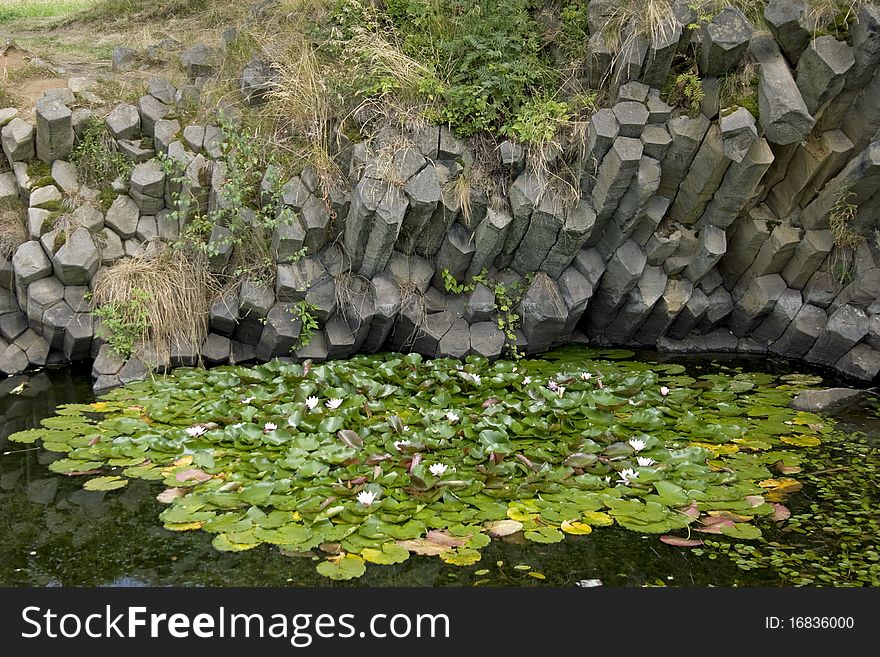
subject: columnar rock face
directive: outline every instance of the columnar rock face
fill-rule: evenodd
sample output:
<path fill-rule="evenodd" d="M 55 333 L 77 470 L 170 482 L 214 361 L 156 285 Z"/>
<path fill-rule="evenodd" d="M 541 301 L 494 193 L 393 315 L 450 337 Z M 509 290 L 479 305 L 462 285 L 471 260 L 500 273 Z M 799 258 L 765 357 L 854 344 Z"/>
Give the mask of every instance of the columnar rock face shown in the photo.
<path fill-rule="evenodd" d="M 155 78 L 135 104 L 120 104 L 103 117 L 114 146 L 134 164 L 130 179 L 116 181 L 103 207 L 67 159 L 84 111 L 68 112 L 87 87 L 72 83 L 73 99 L 58 91 L 41 100 L 31 122 L 15 110 L 0 110 L 3 149 L 10 171 L 0 174 L 0 202 L 18 204 L 28 240 L 0 263 L 0 372 L 95 356 L 96 385 L 103 389 L 169 366 L 233 363 L 284 357 L 317 361 L 394 348 L 435 356 L 498 358 L 515 349 L 533 355 L 571 340 L 689 352 L 724 351 L 800 358 L 866 380 L 880 373 L 880 250 L 876 237 L 880 204 L 880 20 L 876 4 L 861 7 L 846 36 L 821 34 L 811 22 L 811 4 L 801 0 L 770 0 L 764 10 L 767 31 L 756 31 L 739 9 L 723 8 L 696 30 L 697 12 L 680 0 L 668 21 L 620 50 L 598 28 L 616 11 L 614 2 L 590 2 L 583 82 L 607 91 L 608 105 L 541 153 L 508 137 L 490 154 L 445 126 L 384 125 L 355 144 L 342 131 L 334 137 L 340 176 L 327 182 L 310 166 L 280 186 L 280 208 L 273 207 L 276 171 L 261 172 L 251 207 L 230 207 L 224 189 L 229 177 L 220 118 L 185 126 L 185 111 L 203 81 L 223 64 L 219 53 L 201 45 L 184 52 L 180 62 L 192 83 L 180 88 Z M 101 345 L 87 292 L 106 267 L 127 257 L 150 258 L 188 232 L 194 219 L 220 209 L 251 223 L 271 206 L 278 219 L 265 225 L 265 252 L 275 263 L 273 286 L 263 276 L 227 291 L 211 305 L 205 340 L 175 340 L 164 355 L 154 345 L 125 363 Z M 681 53 L 696 57 L 705 97 L 699 108 L 672 107 L 664 87 Z M 209 269 L 221 275 L 241 261 L 234 229 L 222 220 L 205 231 Z M 273 83 L 274 73 L 254 59 L 237 80 L 246 103 L 260 104 Z M 725 106 L 724 86 L 741 65 L 757 66 L 756 96 Z M 167 175 L 156 154 L 178 163 L 182 177 Z M 317 326 L 304 330 L 302 313 L 308 310 Z"/>

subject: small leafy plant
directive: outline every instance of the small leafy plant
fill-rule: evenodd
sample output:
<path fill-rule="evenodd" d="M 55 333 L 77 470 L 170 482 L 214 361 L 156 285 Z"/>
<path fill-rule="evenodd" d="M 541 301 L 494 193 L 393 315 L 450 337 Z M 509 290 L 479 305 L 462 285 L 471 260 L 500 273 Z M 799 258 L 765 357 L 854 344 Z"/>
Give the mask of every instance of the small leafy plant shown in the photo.
<path fill-rule="evenodd" d="M 99 306 L 93 313 L 101 319 L 101 332 L 102 336 L 118 354 L 128 359 L 150 329 L 150 319 L 147 310 L 147 303 L 150 299 L 149 295 L 143 290 L 135 288 L 127 302 L 113 302 Z"/>

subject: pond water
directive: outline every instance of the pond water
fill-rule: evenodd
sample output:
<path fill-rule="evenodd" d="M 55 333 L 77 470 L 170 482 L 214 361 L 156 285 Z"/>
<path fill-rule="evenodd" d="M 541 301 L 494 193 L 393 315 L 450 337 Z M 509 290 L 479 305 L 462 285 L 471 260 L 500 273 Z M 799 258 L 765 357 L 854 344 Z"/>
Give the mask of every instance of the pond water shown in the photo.
<path fill-rule="evenodd" d="M 293 556 L 264 541 L 243 551 L 217 551 L 217 531 L 168 531 L 159 516 L 170 509 L 155 498 L 169 487 L 168 481 L 133 479 L 117 490 L 84 490 L 88 476 L 66 476 L 48 467 L 65 456 L 33 444 L 8 441 L 12 433 L 40 426 L 61 405 L 94 403 L 87 370 L 45 371 L 0 382 L 0 584 L 19 586 L 473 586 L 574 586 L 585 580 L 598 580 L 607 586 L 673 586 L 880 585 L 880 526 L 877 519 L 880 485 L 877 469 L 880 428 L 875 397 L 868 395 L 862 403 L 838 416 L 833 432 L 823 426 L 821 443 L 788 444 L 802 471 L 792 475 L 804 487 L 778 498 L 791 519 L 754 518 L 763 535 L 696 534 L 705 544 L 695 548 L 670 546 L 657 539 L 663 533 L 684 537 L 689 533 L 670 519 L 671 530 L 638 531 L 638 523 L 618 514 L 614 526 L 597 526 L 587 535 L 569 535 L 552 544 L 523 539 L 520 532 L 479 545 L 478 562 L 459 565 L 416 553 L 397 565 L 369 565 L 361 577 L 344 581 L 330 580 L 315 569 L 327 556 L 316 549 L 311 556 Z M 613 353 L 613 364 L 603 369 L 592 361 L 596 353 L 570 348 L 563 355 L 501 367 L 506 378 L 511 370 L 545 372 L 550 364 L 590 363 L 586 370 L 604 374 L 611 390 L 616 390 L 611 372 L 630 367 L 653 384 L 667 382 L 715 396 L 714 419 L 736 395 L 754 394 L 739 389 L 720 397 L 728 379 L 757 382 L 756 389 L 785 383 L 777 378 L 804 371 L 803 367 L 764 359 L 669 358 L 650 353 Z M 840 382 L 826 376 L 819 385 L 816 376 L 788 379 L 803 384 L 830 386 Z M 523 505 L 507 516 L 523 519 L 528 531 L 532 508 Z M 633 458 L 635 454 L 611 454 L 619 442 L 598 453 L 611 455 L 611 461 Z M 540 398 L 547 386 L 541 385 L 528 394 L 539 404 L 556 402 Z M 651 444 L 643 452 L 665 460 L 662 445 Z M 425 475 L 427 490 L 416 490 L 415 496 L 427 496 L 436 485 Z M 570 395 L 589 382 L 566 381 Z M 661 433 L 641 418 L 644 435 Z M 488 396 L 487 416 L 500 401 Z M 727 408 L 728 417 L 749 415 Z M 755 411 L 763 423 L 774 418 Z M 784 482 L 790 472 L 772 474 Z M 309 420 L 296 414 L 301 429 Z M 463 396 L 480 397 L 466 387 Z M 370 429 L 360 429 L 369 444 Z M 405 460 L 405 469 L 421 473 Z M 458 464 L 463 479 L 466 464 Z M 403 417 L 415 426 L 416 418 Z"/>

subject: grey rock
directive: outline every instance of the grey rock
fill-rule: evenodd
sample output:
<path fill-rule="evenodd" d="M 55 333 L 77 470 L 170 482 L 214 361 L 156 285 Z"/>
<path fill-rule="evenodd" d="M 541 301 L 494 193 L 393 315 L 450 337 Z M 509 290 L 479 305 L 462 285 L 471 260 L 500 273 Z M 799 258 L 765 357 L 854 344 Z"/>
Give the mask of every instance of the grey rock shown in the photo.
<path fill-rule="evenodd" d="M 10 164 L 19 161 L 30 162 L 35 156 L 35 128 L 29 123 L 17 117 L 2 128 L 2 147 Z"/>
<path fill-rule="evenodd" d="M 600 31 L 598 32 L 591 32 L 586 49 L 586 77 L 590 88 L 601 88 L 607 81 L 610 71 L 614 54 L 606 42 L 604 34 Z"/>
<path fill-rule="evenodd" d="M 753 339 L 765 346 L 780 338 L 799 312 L 803 304 L 802 296 L 799 291 L 792 289 L 785 289 L 778 298 L 771 311 L 755 330 L 750 334 Z"/>
<path fill-rule="evenodd" d="M 528 343 L 529 353 L 538 353 L 544 351 L 550 347 L 565 326 L 568 318 L 568 309 L 556 283 L 543 272 L 539 272 L 534 278 L 522 299 L 519 308 L 519 314 L 522 319 L 521 329 Z"/>
<path fill-rule="evenodd" d="M 27 369 L 30 363 L 26 353 L 13 343 L 5 346 L 0 356 L 0 372 L 9 375 L 19 374 Z M 4 346 L 0 343 L 0 347 Z"/>
<path fill-rule="evenodd" d="M 231 350 L 231 342 L 229 338 L 212 333 L 210 333 L 201 346 L 200 353 L 202 359 L 207 367 L 226 364 L 230 358 Z"/>
<path fill-rule="evenodd" d="M 328 321 L 325 328 L 328 350 L 328 359 L 335 359 L 345 358 L 351 355 L 355 349 L 356 337 L 348 323 L 343 317 L 336 315 Z"/>
<path fill-rule="evenodd" d="M 846 304 L 841 306 L 829 316 L 826 325 L 820 333 L 815 343 L 805 357 L 806 361 L 823 365 L 832 366 L 868 334 L 869 326 L 868 317 L 864 311 L 851 305 Z"/>
<path fill-rule="evenodd" d="M 394 320 L 401 308 L 401 292 L 399 287 L 391 276 L 381 275 L 374 278 L 371 282 L 371 288 L 375 311 L 368 336 L 363 344 L 362 349 L 367 353 L 375 353 L 385 344 L 394 326 Z"/>
<path fill-rule="evenodd" d="M 71 163 L 61 159 L 51 162 L 51 175 L 56 184 L 65 195 L 74 195 L 80 191 L 80 184 L 78 178 L 76 166 Z"/>
<path fill-rule="evenodd" d="M 312 196 L 303 207 L 301 213 L 301 222 L 305 233 L 303 243 L 310 253 L 318 253 L 327 242 L 330 219 L 329 211 L 324 201 L 316 196 Z"/>
<path fill-rule="evenodd" d="M 880 8 L 875 4 L 865 5 L 859 12 L 857 18 L 850 30 L 853 46 L 855 63 L 848 76 L 845 86 L 855 89 L 863 87 L 871 80 L 880 64 Z"/>
<path fill-rule="evenodd" d="M 63 350 L 64 355 L 69 361 L 74 362 L 87 359 L 89 356 L 92 340 L 94 336 L 94 321 L 92 316 L 85 313 L 75 313 L 72 321 L 65 327 L 65 331 L 63 339 Z"/>
<path fill-rule="evenodd" d="M 56 206 L 63 198 L 58 188 L 53 185 L 47 185 L 33 190 L 30 195 L 30 207 L 36 207 Z"/>
<path fill-rule="evenodd" d="M 454 223 L 448 232 L 436 256 L 435 261 L 436 270 L 433 281 L 436 287 L 444 287 L 442 272 L 446 269 L 458 282 L 463 282 L 475 250 L 471 237 L 471 233 L 460 223 Z"/>
<path fill-rule="evenodd" d="M 791 258 L 801 240 L 800 231 L 789 224 L 783 222 L 775 228 L 759 250 L 753 262 L 737 283 L 737 288 L 742 289 L 754 279 L 764 275 L 781 273 Z"/>
<path fill-rule="evenodd" d="M 810 38 L 810 32 L 807 26 L 807 8 L 805 0 L 771 0 L 764 11 L 764 18 L 774 38 L 792 65 L 796 65 L 801 55 L 808 45 Z"/>
<path fill-rule="evenodd" d="M 276 294 L 278 301 L 290 301 L 295 302 L 304 300 L 309 288 L 325 280 L 329 276 L 321 260 L 316 256 L 312 255 L 290 264 L 279 265 L 276 278 Z"/>
<path fill-rule="evenodd" d="M 586 279 L 591 287 L 595 289 L 602 277 L 606 269 L 604 260 L 596 249 L 581 249 L 575 257 L 573 265 Z"/>
<path fill-rule="evenodd" d="M 16 284 L 25 285 L 50 275 L 52 271 L 52 264 L 38 241 L 29 241 L 21 245 L 13 255 L 12 262 L 16 278 Z"/>
<path fill-rule="evenodd" d="M 205 134 L 205 130 L 204 126 L 196 125 L 189 125 L 184 127 L 183 132 L 183 138 L 185 143 L 192 151 L 197 153 L 201 151 L 203 146 Z"/>
<path fill-rule="evenodd" d="M 821 390 L 807 390 L 797 395 L 790 404 L 792 408 L 796 410 L 817 413 L 832 413 L 855 403 L 864 396 L 864 391 L 848 388 L 832 388 Z"/>
<path fill-rule="evenodd" d="M 482 283 L 478 283 L 471 294 L 469 295 L 464 315 L 464 319 L 471 323 L 478 322 L 488 321 L 491 317 L 495 309 L 495 293 Z"/>
<path fill-rule="evenodd" d="M 116 352 L 109 344 L 106 343 L 101 345 L 92 367 L 92 374 L 94 377 L 101 376 L 108 376 L 117 375 L 125 363 L 125 359 Z"/>
<path fill-rule="evenodd" d="M 215 49 L 203 44 L 198 44 L 182 52 L 180 58 L 180 63 L 190 81 L 194 81 L 200 78 L 209 77 L 215 74 L 219 69 L 222 64 L 223 58 L 221 53 Z"/>
<path fill-rule="evenodd" d="M 612 322 L 605 327 L 603 335 L 613 343 L 620 344 L 625 344 L 634 336 L 651 313 L 654 306 L 664 293 L 667 284 L 668 278 L 664 271 L 659 267 L 646 266 L 639 280 L 629 293 L 623 305 Z"/>
<path fill-rule="evenodd" d="M 335 280 L 332 278 L 328 278 L 311 287 L 307 292 L 305 297 L 306 303 L 313 305 L 313 311 L 320 324 L 324 324 L 336 313 L 338 309 Z"/>
<path fill-rule="evenodd" d="M 155 239 L 158 235 L 158 224 L 155 216 L 145 216 L 140 217 L 136 234 L 136 239 L 144 242 Z"/>
<path fill-rule="evenodd" d="M 639 343 L 652 345 L 665 335 L 679 314 L 685 307 L 693 292 L 693 284 L 689 281 L 670 278 L 662 295 L 655 305 L 651 313 L 639 330 L 635 338 Z"/>
<path fill-rule="evenodd" d="M 135 49 L 123 46 L 115 46 L 112 55 L 112 70 L 119 72 L 125 72 L 133 70 L 136 68 L 138 53 Z"/>
<path fill-rule="evenodd" d="M 693 293 L 669 329 L 668 336 L 674 339 L 685 339 L 696 330 L 709 308 L 709 298 L 703 290 L 699 289 L 694 289 Z"/>
<path fill-rule="evenodd" d="M 596 223 L 597 229 L 603 227 L 606 220 L 611 217 L 627 190 L 632 179 L 639 167 L 643 153 L 643 144 L 638 140 L 626 137 L 618 137 L 602 161 L 599 167 L 596 183 L 592 191 L 592 204 L 596 214 Z"/>
<path fill-rule="evenodd" d="M 248 105 L 255 106 L 266 103 L 268 94 L 276 87 L 278 75 L 277 71 L 261 58 L 255 57 L 250 60 L 241 73 L 239 89 Z"/>
<path fill-rule="evenodd" d="M 729 324 L 731 331 L 739 337 L 744 337 L 751 333 L 759 324 L 764 315 L 771 311 L 780 295 L 785 291 L 786 285 L 782 277 L 777 274 L 771 274 L 754 279 L 745 290 L 742 297 L 736 303 Z"/>
<path fill-rule="evenodd" d="M 623 137 L 628 137 L 639 138 L 649 118 L 649 114 L 647 109 L 643 103 L 630 101 L 628 102 L 618 102 L 612 109 L 619 127 L 619 135 Z"/>
<path fill-rule="evenodd" d="M 703 76 L 720 76 L 734 68 L 742 59 L 745 54 L 754 31 L 753 27 L 746 17 L 736 8 L 728 6 L 715 15 L 713 19 L 702 28 L 702 38 L 698 60 L 700 71 Z"/>
<path fill-rule="evenodd" d="M 735 111 L 722 117 L 720 122 L 721 134 L 724 147 L 724 155 L 729 159 L 735 162 L 742 162 L 752 145 L 758 138 L 757 128 L 754 117 L 748 109 L 741 107 Z"/>
<path fill-rule="evenodd" d="M 662 176 L 658 194 L 663 197 L 673 199 L 681 183 L 685 178 L 710 126 L 710 121 L 701 114 L 694 118 L 683 115 L 673 118 L 668 122 L 667 127 L 672 139 L 672 143 L 662 162 Z"/>
<path fill-rule="evenodd" d="M 653 31 L 651 42 L 646 56 L 641 79 L 647 85 L 657 88 L 661 88 L 668 78 L 673 59 L 678 49 L 678 45 L 682 35 L 682 24 L 673 16 L 669 16 L 660 22 L 659 28 Z"/>
<path fill-rule="evenodd" d="M 803 53 L 798 62 L 796 73 L 797 84 L 809 112 L 815 116 L 822 112 L 828 105 L 843 89 L 847 74 L 852 68 L 855 62 L 852 48 L 843 41 L 838 41 L 829 35 L 815 38 Z"/>
<path fill-rule="evenodd" d="M 726 251 L 727 247 L 725 231 L 714 226 L 705 226 L 700 230 L 697 243 L 697 247 L 693 259 L 686 269 L 686 275 L 692 282 L 697 283 L 718 263 Z"/>
<path fill-rule="evenodd" d="M 436 168 L 432 165 L 428 165 L 408 180 L 404 188 L 409 204 L 400 235 L 402 249 L 407 252 L 411 252 L 415 247 L 415 240 L 431 219 L 441 198 L 441 189 Z"/>
<path fill-rule="evenodd" d="M 358 273 L 366 278 L 371 278 L 384 269 L 390 259 L 409 205 L 406 195 L 397 187 L 390 186 L 376 209 L 363 252 L 363 259 Z"/>
<path fill-rule="evenodd" d="M 172 111 L 171 107 L 163 103 L 151 95 L 147 94 L 139 98 L 137 105 L 141 120 L 141 129 L 144 134 L 151 138 L 155 137 L 155 127 L 157 122 L 163 119 Z"/>
<path fill-rule="evenodd" d="M 631 240 L 627 240 L 608 261 L 606 269 L 596 292 L 589 318 L 591 328 L 597 331 L 608 325 L 612 320 L 616 311 L 624 301 L 626 296 L 639 280 L 646 265 L 646 257 L 640 246 Z"/>
<path fill-rule="evenodd" d="M 42 323 L 42 335 L 50 344 L 53 350 L 60 351 L 63 349 L 63 343 L 66 327 L 73 321 L 75 314 L 68 304 L 62 300 L 49 307 L 43 314 Z"/>
<path fill-rule="evenodd" d="M 806 302 L 781 337 L 770 345 L 770 352 L 775 354 L 792 358 L 801 358 L 810 350 L 824 326 L 827 318 L 825 311 Z"/>
<path fill-rule="evenodd" d="M 138 192 L 142 195 L 151 197 L 160 198 L 164 197 L 166 175 L 160 164 L 155 160 L 152 160 L 135 166 L 132 172 L 130 180 L 130 190 L 133 192 Z"/>
<path fill-rule="evenodd" d="M 556 244 L 561 230 L 566 220 L 562 196 L 554 187 L 549 187 L 542 196 L 531 216 L 527 230 L 514 256 L 512 268 L 522 275 L 538 270 Z M 587 206 L 587 213 L 572 212 L 572 227 L 576 233 L 583 233 L 583 229 L 590 230 L 591 214 Z M 572 251 L 573 256 L 577 248 Z"/>
<path fill-rule="evenodd" d="M 106 227 L 96 235 L 98 245 L 100 248 L 102 264 L 109 264 L 124 257 L 125 253 L 122 241 L 119 235 L 109 228 Z"/>
<path fill-rule="evenodd" d="M 455 322 L 440 340 L 438 348 L 438 355 L 441 357 L 449 357 L 462 359 L 471 353 L 471 330 L 470 326 L 466 320 L 459 318 Z"/>
<path fill-rule="evenodd" d="M 756 194 L 762 179 L 774 160 L 774 155 L 765 139 L 761 138 L 753 143 L 744 157 L 740 162 L 733 161 L 728 168 L 721 183 L 698 223 L 698 227 L 709 225 L 727 229 L 748 205 L 750 201 Z"/>
<path fill-rule="evenodd" d="M 643 146 L 643 151 L 644 155 L 659 161 L 663 160 L 672 144 L 672 139 L 667 130 L 661 124 L 650 124 L 645 127 L 640 136 Z"/>
<path fill-rule="evenodd" d="M 873 381 L 880 372 L 880 352 L 874 350 L 865 344 L 857 345 L 837 362 L 835 367 L 846 374 L 865 381 Z"/>
<path fill-rule="evenodd" d="M 802 238 L 798 243 L 790 260 L 783 270 L 781 274 L 790 288 L 801 289 L 806 285 L 810 278 L 821 266 L 834 246 L 834 240 L 830 230 L 807 230 Z"/>
<path fill-rule="evenodd" d="M 99 251 L 89 230 L 83 227 L 78 227 L 68 236 L 64 243 L 57 251 L 52 258 L 55 275 L 66 285 L 87 285 L 98 270 L 101 260 Z"/>
<path fill-rule="evenodd" d="M 289 355 L 292 349 L 298 345 L 302 323 L 300 319 L 295 313 L 294 305 L 287 303 L 276 303 L 269 311 L 266 317 L 266 321 L 259 341 L 256 347 L 256 358 L 265 361 L 277 356 L 284 356 Z"/>
<path fill-rule="evenodd" d="M 593 292 L 593 286 L 586 277 L 574 266 L 569 266 L 560 276 L 557 282 L 564 301 L 568 309 L 568 315 L 564 329 L 560 339 L 569 339 L 585 312 L 592 298 Z"/>
<path fill-rule="evenodd" d="M 760 113 L 759 121 L 769 142 L 781 145 L 787 145 L 804 141 L 812 129 L 815 121 L 803 99 L 788 65 L 771 35 L 758 35 L 751 41 L 751 53 L 760 66 L 760 79 L 758 91 L 758 101 Z"/>
<path fill-rule="evenodd" d="M 503 251 L 504 255 L 511 255 L 515 253 L 529 227 L 529 220 L 543 193 L 543 186 L 537 176 L 529 171 L 524 171 L 513 183 L 508 194 L 510 209 L 513 219 L 509 229 Z"/>
<path fill-rule="evenodd" d="M 244 280 L 241 284 L 239 292 L 239 313 L 241 317 L 265 318 L 270 310 L 275 304 L 275 296 L 269 287 L 251 280 Z"/>
<path fill-rule="evenodd" d="M 239 320 L 239 300 L 237 295 L 233 292 L 228 292 L 213 302 L 210 308 L 209 317 L 209 324 L 212 331 L 225 336 L 231 336 L 234 332 Z"/>
<path fill-rule="evenodd" d="M 120 104 L 111 111 L 106 118 L 105 123 L 111 135 L 118 140 L 130 140 L 136 137 L 140 132 L 141 118 L 136 106 L 129 104 Z"/>
<path fill-rule="evenodd" d="M 36 155 L 42 161 L 50 164 L 55 160 L 65 160 L 73 148 L 74 136 L 72 124 L 72 112 L 67 106 L 56 100 L 50 101 L 39 101 L 36 106 Z"/>
<path fill-rule="evenodd" d="M 28 327 L 27 314 L 20 312 L 12 312 L 0 315 L 0 336 L 7 341 L 12 341 L 24 332 Z"/>
<path fill-rule="evenodd" d="M 470 354 L 484 357 L 493 360 L 499 357 L 503 350 L 506 338 L 504 332 L 500 330 L 495 322 L 479 322 L 470 325 Z"/>
<path fill-rule="evenodd" d="M 107 212 L 105 218 L 105 225 L 113 230 L 123 239 L 131 239 L 136 235 L 137 227 L 140 215 L 140 211 L 138 205 L 130 196 L 125 195 L 121 195 L 116 197 Z"/>
<path fill-rule="evenodd" d="M 345 250 L 351 259 L 353 269 L 358 270 L 362 266 L 366 245 L 370 234 L 375 212 L 386 194 L 386 186 L 381 181 L 365 177 L 355 187 L 349 212 L 345 222 L 345 229 L 344 240 Z M 285 202 L 289 203 L 285 194 Z"/>
<path fill-rule="evenodd" d="M 156 149 L 160 152 L 167 153 L 169 147 L 177 138 L 181 128 L 179 121 L 175 119 L 169 120 L 164 118 L 155 122 L 154 129 L 154 140 Z"/>
<path fill-rule="evenodd" d="M 595 226 L 596 214 L 587 199 L 581 199 L 567 207 L 564 214 L 565 219 L 558 233 L 556 241 L 550 249 L 540 268 L 552 278 L 557 279 L 562 273 L 573 261 L 583 245 L 590 237 Z M 541 205 L 533 215 L 533 222 L 541 210 Z M 524 239 L 522 248 L 528 248 L 528 240 Z M 626 198 L 621 202 L 622 206 Z"/>
<path fill-rule="evenodd" d="M 724 154 L 724 146 L 719 125 L 713 125 L 707 133 L 675 198 L 669 212 L 670 217 L 682 224 L 693 224 L 700 218 L 722 182 L 731 162 Z"/>

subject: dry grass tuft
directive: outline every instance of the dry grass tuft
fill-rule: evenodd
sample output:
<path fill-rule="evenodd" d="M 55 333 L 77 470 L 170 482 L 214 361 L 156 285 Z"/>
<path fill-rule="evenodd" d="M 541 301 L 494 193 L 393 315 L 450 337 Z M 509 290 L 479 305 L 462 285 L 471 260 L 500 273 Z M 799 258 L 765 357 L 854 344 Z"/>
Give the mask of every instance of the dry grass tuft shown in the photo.
<path fill-rule="evenodd" d="M 14 209 L 5 208 L 7 209 L 0 209 L 0 257 L 6 259 L 11 258 L 19 246 L 28 240 L 28 235 L 24 219 L 22 212 Z"/>
<path fill-rule="evenodd" d="M 98 307 L 111 306 L 133 325 L 137 325 L 137 317 L 141 304 L 149 321 L 139 329 L 140 335 L 136 336 L 135 345 L 140 347 L 152 340 L 159 354 L 168 354 L 172 340 L 191 344 L 198 350 L 208 333 L 210 303 L 218 292 L 216 283 L 210 275 L 203 254 L 165 247 L 161 247 L 155 256 L 126 258 L 107 268 L 95 282 L 94 301 Z"/>

